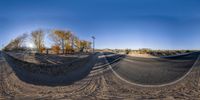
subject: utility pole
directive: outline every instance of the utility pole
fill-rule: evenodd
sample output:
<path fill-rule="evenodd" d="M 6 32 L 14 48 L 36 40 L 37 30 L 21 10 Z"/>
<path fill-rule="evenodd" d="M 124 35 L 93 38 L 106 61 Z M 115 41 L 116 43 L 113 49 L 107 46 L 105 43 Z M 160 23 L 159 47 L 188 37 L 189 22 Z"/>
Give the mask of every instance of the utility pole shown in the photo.
<path fill-rule="evenodd" d="M 95 39 L 97 39 L 93 36 L 92 35 L 93 43 L 93 52 L 94 54 L 95 46 Z"/>

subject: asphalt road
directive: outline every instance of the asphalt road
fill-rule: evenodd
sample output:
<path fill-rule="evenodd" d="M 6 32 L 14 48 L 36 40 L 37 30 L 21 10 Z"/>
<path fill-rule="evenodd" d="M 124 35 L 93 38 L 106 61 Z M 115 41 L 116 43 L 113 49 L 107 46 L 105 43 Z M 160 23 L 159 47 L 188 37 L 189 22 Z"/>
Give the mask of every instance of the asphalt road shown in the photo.
<path fill-rule="evenodd" d="M 56 84 L 52 85 L 50 84 L 39 84 L 41 83 L 38 79 L 32 80 L 31 78 L 35 77 L 35 73 L 29 73 L 24 76 L 31 74 L 34 76 L 25 79 L 29 81 L 29 78 L 37 84 L 34 84 L 21 79 L 16 73 L 26 73 L 19 67 L 23 66 L 8 60 L 2 60 L 0 67 L 0 99 L 18 99 L 22 100 L 27 99 L 72 99 L 86 99 L 90 100 L 103 99 L 114 99 L 112 100 L 131 99 L 141 100 L 146 99 L 176 99 L 190 99 L 199 98 L 199 89 L 197 85 L 199 74 L 199 69 L 192 72 L 185 80 L 180 83 L 165 87 L 157 88 L 136 88 L 135 85 L 128 84 L 111 72 L 110 67 L 112 67 L 116 73 L 120 75 L 123 78 L 131 82 L 143 84 L 160 84 L 170 82 L 183 76 L 191 67 L 191 66 L 195 61 L 198 55 L 199 54 L 194 54 L 182 56 L 163 58 L 154 59 L 146 58 L 128 57 L 112 53 L 97 53 L 94 57 L 90 62 L 94 62 L 94 66 L 86 66 L 84 65 L 78 69 L 71 72 L 63 76 L 64 78 L 57 79 Z M 15 67 L 9 65 L 9 62 L 15 64 Z M 50 79 L 51 80 L 56 78 L 51 76 Z M 124 59 L 115 60 L 119 58 L 119 57 Z M 15 68 L 19 68 L 19 70 L 15 70 Z M 45 83 L 45 81 L 41 81 Z M 39 76 L 42 77 L 43 75 Z"/>
<path fill-rule="evenodd" d="M 170 83 L 179 79 L 185 75 L 192 67 L 198 57 L 199 53 L 191 53 L 191 54 L 179 56 L 170 57 L 160 58 L 149 58 L 131 57 L 129 56 L 125 57 L 118 62 L 113 66 L 112 67 L 115 72 L 122 78 L 130 82 L 143 85 L 160 85 Z M 105 55 L 109 55 L 108 53 Z M 112 58 L 107 58 L 110 59 Z"/>
<path fill-rule="evenodd" d="M 0 50 L 0 61 L 4 60 L 3 59 L 1 52 Z"/>
<path fill-rule="evenodd" d="M 135 57 L 125 56 L 117 54 L 105 52 L 103 53 L 98 53 L 98 57 L 94 58 L 99 62 L 94 62 L 96 66 L 100 66 L 98 67 L 94 67 L 92 71 L 91 68 L 88 69 L 87 74 L 81 75 L 78 74 L 82 73 L 77 70 L 78 71 L 74 71 L 68 76 L 72 78 L 66 78 L 69 79 L 76 79 L 75 76 L 81 76 L 85 77 L 91 71 L 95 72 L 95 73 L 102 70 L 106 70 L 110 67 L 106 64 L 106 61 L 111 64 L 113 70 L 122 78 L 130 82 L 139 84 L 144 85 L 160 85 L 176 81 L 177 80 L 184 76 L 192 67 L 198 57 L 199 53 L 194 53 L 186 55 L 166 57 L 162 58 L 147 58 Z M 119 58 L 119 57 L 123 58 L 119 60 L 115 60 Z M 0 61 L 4 61 L 2 60 L 1 59 L 1 53 L 0 55 Z M 104 58 L 103 56 L 105 56 L 105 60 Z M 82 68 L 86 68 L 88 67 L 84 67 Z M 84 69 L 79 69 L 82 70 Z"/>

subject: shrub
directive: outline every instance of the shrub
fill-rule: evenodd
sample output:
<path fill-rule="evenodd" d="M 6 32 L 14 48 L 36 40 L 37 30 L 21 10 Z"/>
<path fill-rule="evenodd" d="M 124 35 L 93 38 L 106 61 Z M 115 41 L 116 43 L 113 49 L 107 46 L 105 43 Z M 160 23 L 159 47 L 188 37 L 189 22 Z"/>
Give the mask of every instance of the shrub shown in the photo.
<path fill-rule="evenodd" d="M 125 52 L 125 54 L 128 54 L 132 51 L 130 49 L 126 49 Z"/>
<path fill-rule="evenodd" d="M 151 52 L 153 50 L 146 48 L 142 48 L 144 49 L 139 49 L 140 54 L 147 54 Z"/>
<path fill-rule="evenodd" d="M 184 51 L 187 53 L 192 52 L 189 50 Z"/>
<path fill-rule="evenodd" d="M 41 53 L 42 53 L 47 49 L 45 47 L 41 47 L 39 51 Z"/>
<path fill-rule="evenodd" d="M 60 48 L 59 46 L 55 45 L 56 46 L 52 46 L 53 53 L 54 52 L 57 54 L 59 54 Z"/>

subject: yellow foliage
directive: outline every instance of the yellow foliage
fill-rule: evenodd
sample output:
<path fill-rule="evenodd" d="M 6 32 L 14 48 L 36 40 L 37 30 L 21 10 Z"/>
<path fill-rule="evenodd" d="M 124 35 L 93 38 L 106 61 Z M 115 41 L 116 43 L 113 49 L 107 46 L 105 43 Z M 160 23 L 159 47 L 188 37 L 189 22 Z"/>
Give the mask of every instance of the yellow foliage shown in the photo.
<path fill-rule="evenodd" d="M 74 51 L 69 43 L 67 43 L 65 48 L 65 52 L 68 53 L 73 53 Z"/>
<path fill-rule="evenodd" d="M 59 30 L 55 30 L 54 33 L 61 38 L 64 38 L 65 36 L 65 31 Z"/>
<path fill-rule="evenodd" d="M 42 53 L 47 49 L 45 47 L 41 47 L 40 49 L 40 53 Z"/>
<path fill-rule="evenodd" d="M 52 50 L 57 54 L 59 54 L 60 48 L 59 46 L 55 45 L 56 46 L 52 46 Z"/>

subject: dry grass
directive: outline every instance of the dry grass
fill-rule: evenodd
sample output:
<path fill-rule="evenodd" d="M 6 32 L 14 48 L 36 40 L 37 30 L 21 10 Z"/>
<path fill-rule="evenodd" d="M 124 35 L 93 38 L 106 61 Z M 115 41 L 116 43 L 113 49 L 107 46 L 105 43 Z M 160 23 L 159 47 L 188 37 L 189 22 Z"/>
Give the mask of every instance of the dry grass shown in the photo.
<path fill-rule="evenodd" d="M 112 50 L 117 53 L 131 54 L 135 55 L 134 54 L 138 55 L 136 54 L 144 55 L 159 56 L 166 56 L 177 55 L 189 53 L 197 51 L 198 50 L 158 50 L 144 49 L 134 50 L 128 49 L 124 49 L 126 50 Z"/>

